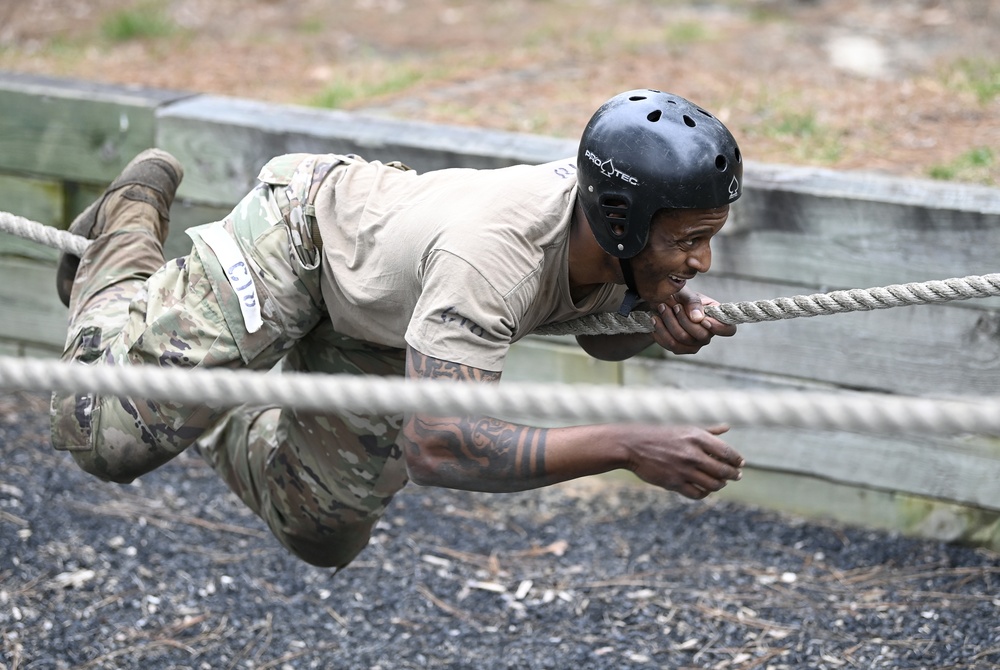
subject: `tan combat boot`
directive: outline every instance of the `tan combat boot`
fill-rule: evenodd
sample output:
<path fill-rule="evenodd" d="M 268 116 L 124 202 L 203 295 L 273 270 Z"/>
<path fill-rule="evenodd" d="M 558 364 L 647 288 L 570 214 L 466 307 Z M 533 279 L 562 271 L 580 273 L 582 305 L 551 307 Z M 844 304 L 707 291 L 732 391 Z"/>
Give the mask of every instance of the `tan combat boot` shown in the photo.
<path fill-rule="evenodd" d="M 183 168 L 173 156 L 159 149 L 147 149 L 134 158 L 97 201 L 92 204 L 73 221 L 69 228 L 69 232 L 91 239 L 118 230 L 148 227 L 163 244 L 168 233 L 169 210 L 183 176 Z M 62 302 L 68 307 L 73 285 L 80 263 L 80 257 L 69 253 L 63 253 L 60 257 L 56 275 L 57 292 Z M 157 216 L 135 216 L 135 208 L 131 208 L 127 216 L 116 217 L 116 210 L 121 209 L 122 200 L 145 203 L 153 207 Z"/>

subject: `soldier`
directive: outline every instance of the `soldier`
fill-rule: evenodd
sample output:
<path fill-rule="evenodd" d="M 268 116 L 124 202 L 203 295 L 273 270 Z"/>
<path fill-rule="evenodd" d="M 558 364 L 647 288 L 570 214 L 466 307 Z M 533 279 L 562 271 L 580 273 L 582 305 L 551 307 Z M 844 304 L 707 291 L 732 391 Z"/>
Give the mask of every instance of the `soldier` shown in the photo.
<path fill-rule="evenodd" d="M 401 375 L 416 379 L 446 378 L 475 383 L 499 382 L 509 346 L 541 325 L 639 306 L 654 311 L 654 333 L 577 337 L 583 349 L 600 359 L 623 360 L 655 343 L 677 354 L 695 353 L 716 335 L 732 336 L 736 329 L 705 317 L 702 307 L 713 302 L 685 287 L 711 264 L 710 240 L 726 223 L 730 204 L 741 195 L 742 160 L 736 141 L 719 120 L 685 99 L 655 90 L 635 90 L 613 97 L 596 112 L 583 133 L 577 158 L 494 170 L 449 169 L 419 174 L 398 164 L 371 163 L 355 156 L 298 154 L 275 158 L 262 169 L 258 184 L 224 220 L 190 229 L 192 253 L 165 263 L 162 250 L 171 204 L 182 177 L 182 166 L 166 152 L 150 149 L 132 161 L 99 200 L 72 222 L 71 231 L 94 240 L 82 257 L 62 255 L 56 287 L 70 310 L 65 359 L 88 364 L 281 369 L 301 372 Z M 289 550 L 313 565 L 343 568 L 366 546 L 372 527 L 405 482 L 482 491 L 516 491 L 623 468 L 652 484 L 700 499 L 741 477 L 742 457 L 719 437 L 727 427 L 608 424 L 544 429 L 487 417 L 310 413 L 275 407 L 223 408 L 115 397 L 56 393 L 52 400 L 52 439 L 55 447 L 69 450 L 83 469 L 103 479 L 126 483 L 168 461 L 193 444 Z"/>

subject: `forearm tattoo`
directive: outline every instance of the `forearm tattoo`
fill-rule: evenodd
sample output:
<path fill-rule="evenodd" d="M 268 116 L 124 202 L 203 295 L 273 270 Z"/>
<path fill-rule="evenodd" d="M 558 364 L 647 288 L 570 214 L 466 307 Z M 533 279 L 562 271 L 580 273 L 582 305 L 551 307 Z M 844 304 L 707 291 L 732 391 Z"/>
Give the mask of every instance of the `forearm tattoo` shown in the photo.
<path fill-rule="evenodd" d="M 509 491 L 547 485 L 545 463 L 546 429 L 520 425 L 489 417 L 438 417 L 416 414 L 407 418 L 403 436 L 405 449 L 417 450 L 422 445 L 434 445 L 438 456 L 444 455 L 444 460 L 437 465 L 436 474 L 448 481 L 448 485 L 454 488 L 474 488 L 478 490 Z M 422 355 L 411 348 L 407 357 L 408 376 L 412 378 L 449 379 L 458 381 L 496 383 L 500 378 L 500 374 Z"/>

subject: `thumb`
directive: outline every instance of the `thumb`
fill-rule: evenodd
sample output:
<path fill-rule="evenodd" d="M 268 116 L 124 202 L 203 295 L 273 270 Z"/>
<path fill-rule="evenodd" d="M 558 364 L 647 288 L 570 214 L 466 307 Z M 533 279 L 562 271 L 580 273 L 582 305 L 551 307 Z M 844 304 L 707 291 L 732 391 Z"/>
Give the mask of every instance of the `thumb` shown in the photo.
<path fill-rule="evenodd" d="M 686 287 L 673 296 L 677 304 L 684 308 L 690 320 L 695 323 L 699 323 L 705 318 L 703 301 L 701 294 L 691 291 Z"/>
<path fill-rule="evenodd" d="M 727 424 L 720 424 L 706 428 L 707 431 L 714 435 L 722 435 L 730 430 L 730 426 Z"/>

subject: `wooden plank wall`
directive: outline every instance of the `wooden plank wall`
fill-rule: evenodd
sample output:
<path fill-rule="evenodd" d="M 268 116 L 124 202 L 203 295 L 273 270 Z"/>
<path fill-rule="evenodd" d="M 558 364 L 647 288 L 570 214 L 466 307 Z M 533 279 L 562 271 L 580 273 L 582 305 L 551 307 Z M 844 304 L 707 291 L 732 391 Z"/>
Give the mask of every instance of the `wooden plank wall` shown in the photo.
<path fill-rule="evenodd" d="M 105 86 L 0 72 L 0 209 L 64 228 L 138 150 L 157 145 L 177 155 L 188 171 L 172 214 L 168 255 L 183 254 L 189 246 L 184 228 L 222 217 L 253 183 L 260 166 L 275 154 L 300 151 L 358 153 L 370 159 L 400 160 L 420 170 L 459 166 L 486 168 L 547 161 L 576 153 L 574 141 L 421 123 L 186 93 Z M 747 300 L 998 272 L 995 249 L 1000 248 L 1000 189 L 754 163 L 746 165 L 746 191 L 716 243 L 712 273 L 696 281 L 698 289 L 723 301 Z M 849 392 L 866 391 L 937 397 L 959 394 L 997 394 L 1000 369 L 1000 298 L 741 326 L 736 338 L 718 341 L 694 357 L 676 357 L 653 351 L 620 365 L 591 361 L 566 338 L 530 338 L 514 349 L 504 378 L 677 387 Z M 739 429 L 728 438 L 747 455 L 751 466 L 743 482 L 726 489 L 723 496 L 786 510 L 1000 548 L 1000 439 L 988 436 L 875 436 L 838 431 Z M 4 235 L 0 239 L 0 354 L 56 356 L 64 335 L 65 311 L 52 290 L 55 251 Z"/>

